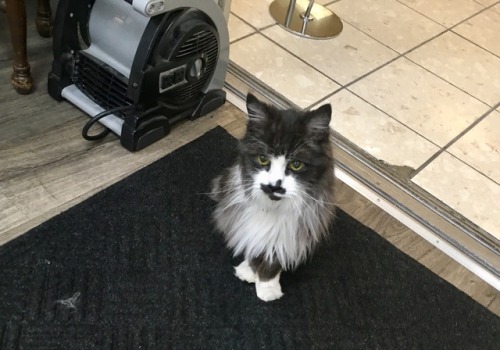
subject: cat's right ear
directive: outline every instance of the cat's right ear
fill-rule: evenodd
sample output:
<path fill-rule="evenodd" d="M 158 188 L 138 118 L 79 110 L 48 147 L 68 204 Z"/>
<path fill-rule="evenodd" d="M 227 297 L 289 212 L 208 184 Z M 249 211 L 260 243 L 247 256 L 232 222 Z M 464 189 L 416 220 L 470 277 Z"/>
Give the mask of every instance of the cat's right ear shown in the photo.
<path fill-rule="evenodd" d="M 248 117 L 250 121 L 254 121 L 258 122 L 262 121 L 266 119 L 267 112 L 266 111 L 265 104 L 263 103 L 255 97 L 252 93 L 248 93 L 247 96 L 246 101 Z"/>

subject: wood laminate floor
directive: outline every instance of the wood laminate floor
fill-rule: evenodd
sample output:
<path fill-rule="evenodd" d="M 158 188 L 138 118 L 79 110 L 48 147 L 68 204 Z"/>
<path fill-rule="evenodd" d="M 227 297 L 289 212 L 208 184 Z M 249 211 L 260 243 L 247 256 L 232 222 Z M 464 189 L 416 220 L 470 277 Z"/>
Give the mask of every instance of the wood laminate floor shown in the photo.
<path fill-rule="evenodd" d="M 95 193 L 169 153 L 219 125 L 236 137 L 240 137 L 245 129 L 245 115 L 234 106 L 227 104 L 215 112 L 193 122 L 188 121 L 178 124 L 168 137 L 137 153 L 131 153 L 121 147 L 116 137 L 110 134 L 100 142 L 87 142 L 81 136 L 81 129 L 87 118 L 83 113 L 66 102 L 59 103 L 51 99 L 46 92 L 46 79 L 51 63 L 51 41 L 36 37 L 33 24 L 29 28 L 29 40 L 30 62 L 35 82 L 35 90 L 30 96 L 17 95 L 9 84 L 11 69 L 10 52 L 4 44 L 6 36 L 4 19 L 0 17 L 0 244 L 4 244 L 51 217 L 82 201 Z M 500 316 L 500 293 L 448 257 L 383 211 L 339 181 L 337 188 L 337 202 L 340 208 L 374 230 L 400 249 Z"/>

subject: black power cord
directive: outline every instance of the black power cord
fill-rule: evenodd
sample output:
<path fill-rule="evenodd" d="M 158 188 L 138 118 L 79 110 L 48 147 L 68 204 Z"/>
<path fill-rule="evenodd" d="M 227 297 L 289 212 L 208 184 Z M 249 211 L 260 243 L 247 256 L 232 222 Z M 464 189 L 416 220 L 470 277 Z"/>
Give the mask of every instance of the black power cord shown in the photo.
<path fill-rule="evenodd" d="M 84 126 L 82 130 L 82 137 L 87 140 L 92 141 L 98 140 L 104 137 L 109 134 L 110 130 L 104 126 L 105 129 L 97 135 L 89 135 L 88 132 L 91 127 L 98 121 L 103 118 L 107 116 L 118 112 L 122 112 L 128 110 L 136 108 L 136 105 L 128 105 L 124 106 L 120 106 L 102 112 L 91 118 Z"/>

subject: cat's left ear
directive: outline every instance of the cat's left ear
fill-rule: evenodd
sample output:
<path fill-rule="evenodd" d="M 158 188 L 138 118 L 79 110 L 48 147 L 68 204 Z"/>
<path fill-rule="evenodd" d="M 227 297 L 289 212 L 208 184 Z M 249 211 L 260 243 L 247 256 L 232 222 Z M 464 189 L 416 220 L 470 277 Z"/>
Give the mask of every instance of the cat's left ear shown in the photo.
<path fill-rule="evenodd" d="M 247 110 L 248 116 L 250 121 L 255 122 L 260 122 L 264 121 L 267 117 L 267 114 L 265 104 L 256 98 L 253 94 L 249 93 L 248 93 L 246 101 L 247 106 Z"/>
<path fill-rule="evenodd" d="M 331 120 L 332 108 L 330 104 L 326 104 L 321 106 L 315 110 L 309 111 L 309 118 L 307 126 L 310 134 L 321 138 L 329 135 L 330 129 L 329 125 Z"/>

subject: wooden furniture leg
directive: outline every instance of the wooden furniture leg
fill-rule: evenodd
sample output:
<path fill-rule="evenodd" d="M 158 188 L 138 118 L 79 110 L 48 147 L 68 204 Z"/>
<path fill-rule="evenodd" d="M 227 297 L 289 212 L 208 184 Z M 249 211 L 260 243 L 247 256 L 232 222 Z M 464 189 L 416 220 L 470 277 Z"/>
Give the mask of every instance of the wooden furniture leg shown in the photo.
<path fill-rule="evenodd" d="M 11 42 L 13 49 L 14 56 L 13 63 L 13 73 L 11 77 L 11 82 L 17 92 L 21 94 L 27 94 L 31 92 L 32 88 L 32 80 L 30 72 L 30 67 L 27 61 L 26 43 L 27 39 L 26 13 L 24 0 L 6 0 L 6 8 L 7 20 L 10 31 Z"/>
<path fill-rule="evenodd" d="M 41 37 L 48 38 L 52 36 L 53 23 L 52 22 L 52 15 L 50 5 L 50 0 L 37 0 L 37 6 L 36 27 L 38 32 Z"/>

